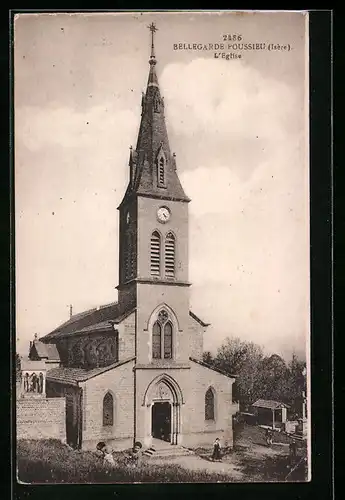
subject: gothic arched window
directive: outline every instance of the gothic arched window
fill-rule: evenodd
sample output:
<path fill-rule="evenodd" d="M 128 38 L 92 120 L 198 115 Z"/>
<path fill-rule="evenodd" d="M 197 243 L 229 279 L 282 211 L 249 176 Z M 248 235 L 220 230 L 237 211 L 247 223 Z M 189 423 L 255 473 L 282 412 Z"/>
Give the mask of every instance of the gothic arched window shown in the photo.
<path fill-rule="evenodd" d="M 152 331 L 152 359 L 160 359 L 163 357 L 166 359 L 171 359 L 173 356 L 173 327 L 171 321 L 170 321 L 168 312 L 164 309 L 159 312 L 159 313 L 156 321 L 153 326 Z"/>
<path fill-rule="evenodd" d="M 160 234 L 156 231 L 154 232 L 153 232 L 151 236 L 150 251 L 150 271 L 152 276 L 159 276 L 160 274 L 160 263 L 161 245 L 161 241 Z"/>
<path fill-rule="evenodd" d="M 160 359 L 161 357 L 161 326 L 159 322 L 155 322 L 153 326 L 152 335 L 152 357 L 155 359 Z"/>
<path fill-rule="evenodd" d="M 167 359 L 171 359 L 172 357 L 172 326 L 170 322 L 167 322 L 164 326 L 164 358 Z"/>
<path fill-rule="evenodd" d="M 169 278 L 173 278 L 175 275 L 175 238 L 173 234 L 172 233 L 168 233 L 165 240 L 165 247 L 164 251 L 165 257 L 165 276 Z"/>
<path fill-rule="evenodd" d="M 214 393 L 211 387 L 206 391 L 205 398 L 205 420 L 215 420 L 215 400 Z"/>
<path fill-rule="evenodd" d="M 109 392 L 107 392 L 104 397 L 103 400 L 103 426 L 113 426 L 114 422 L 114 400 L 112 394 Z"/>

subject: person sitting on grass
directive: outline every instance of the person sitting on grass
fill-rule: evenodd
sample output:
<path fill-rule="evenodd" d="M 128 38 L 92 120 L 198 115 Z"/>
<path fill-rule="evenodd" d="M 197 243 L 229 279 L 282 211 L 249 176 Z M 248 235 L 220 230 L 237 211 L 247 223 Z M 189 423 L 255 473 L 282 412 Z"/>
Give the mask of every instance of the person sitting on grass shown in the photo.
<path fill-rule="evenodd" d="M 127 466 L 132 468 L 136 468 L 137 467 L 141 464 L 142 452 L 142 446 L 141 442 L 138 441 L 134 443 L 134 445 L 133 450 L 132 450 L 127 458 Z"/>
<path fill-rule="evenodd" d="M 96 448 L 100 455 L 103 460 L 103 465 L 106 466 L 115 466 L 114 456 L 113 458 L 112 452 L 109 446 L 107 446 L 105 442 L 99 442 Z"/>
<path fill-rule="evenodd" d="M 219 438 L 216 438 L 215 443 L 214 441 L 213 448 L 212 461 L 221 461 L 221 447 Z"/>

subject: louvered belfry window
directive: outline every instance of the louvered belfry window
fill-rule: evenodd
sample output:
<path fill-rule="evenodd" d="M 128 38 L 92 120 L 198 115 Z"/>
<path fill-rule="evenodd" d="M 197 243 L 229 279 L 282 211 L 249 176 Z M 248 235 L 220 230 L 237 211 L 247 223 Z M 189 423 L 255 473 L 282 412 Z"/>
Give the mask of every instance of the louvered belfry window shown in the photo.
<path fill-rule="evenodd" d="M 152 335 L 152 357 L 155 359 L 160 359 L 161 357 L 161 326 L 159 322 L 155 322 L 153 326 Z"/>
<path fill-rule="evenodd" d="M 173 278 L 175 275 L 175 239 L 174 234 L 170 233 L 166 236 L 165 243 L 165 276 L 169 278 Z"/>
<path fill-rule="evenodd" d="M 160 274 L 160 265 L 161 241 L 159 233 L 156 231 L 154 232 L 153 232 L 151 236 L 150 259 L 150 271 L 152 276 L 159 276 Z"/>

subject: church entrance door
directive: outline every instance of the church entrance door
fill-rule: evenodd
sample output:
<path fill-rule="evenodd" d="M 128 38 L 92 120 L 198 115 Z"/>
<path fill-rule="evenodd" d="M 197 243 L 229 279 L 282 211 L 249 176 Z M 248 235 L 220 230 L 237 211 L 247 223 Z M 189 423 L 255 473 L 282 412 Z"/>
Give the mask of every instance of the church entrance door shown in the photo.
<path fill-rule="evenodd" d="M 171 404 L 168 402 L 155 402 L 152 407 L 152 437 L 163 440 L 164 441 L 171 442 Z"/>

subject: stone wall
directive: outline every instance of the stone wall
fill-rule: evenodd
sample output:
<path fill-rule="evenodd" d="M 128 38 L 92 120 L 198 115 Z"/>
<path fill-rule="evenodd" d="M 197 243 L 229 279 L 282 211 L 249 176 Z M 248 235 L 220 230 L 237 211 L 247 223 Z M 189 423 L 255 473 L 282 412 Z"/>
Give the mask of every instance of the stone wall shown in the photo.
<path fill-rule="evenodd" d="M 108 371 L 81 384 L 83 391 L 83 441 L 82 445 L 83 449 L 95 449 L 96 444 L 100 441 L 105 441 L 111 445 L 114 449 L 123 449 L 132 446 L 133 442 L 134 428 L 134 399 L 133 368 L 134 362 L 132 361 Z M 108 391 L 113 396 L 114 406 L 114 420 L 112 426 L 103 426 L 103 399 Z"/>
<path fill-rule="evenodd" d="M 205 328 L 199 323 L 191 317 L 189 318 L 188 335 L 190 339 L 190 356 L 198 359 L 202 360 L 203 350 L 203 337 Z"/>
<path fill-rule="evenodd" d="M 118 334 L 118 360 L 121 361 L 129 358 L 135 356 L 135 312 L 133 312 L 118 325 L 117 324 Z"/>
<path fill-rule="evenodd" d="M 66 439 L 65 408 L 65 398 L 22 398 L 17 401 L 17 408 L 16 412 L 17 424 L 17 439 L 59 439 L 64 443 Z"/>

